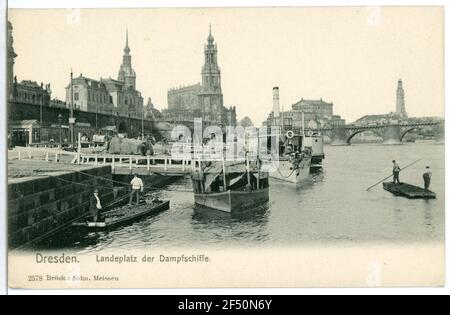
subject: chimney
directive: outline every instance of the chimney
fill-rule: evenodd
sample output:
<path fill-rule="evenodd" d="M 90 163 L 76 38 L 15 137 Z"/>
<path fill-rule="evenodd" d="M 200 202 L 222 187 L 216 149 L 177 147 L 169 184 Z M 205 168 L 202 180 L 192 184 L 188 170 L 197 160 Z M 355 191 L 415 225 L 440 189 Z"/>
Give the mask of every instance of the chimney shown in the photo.
<path fill-rule="evenodd" d="M 280 111 L 279 94 L 279 87 L 274 87 L 273 90 L 273 108 L 274 118 L 276 118 L 280 117 Z"/>

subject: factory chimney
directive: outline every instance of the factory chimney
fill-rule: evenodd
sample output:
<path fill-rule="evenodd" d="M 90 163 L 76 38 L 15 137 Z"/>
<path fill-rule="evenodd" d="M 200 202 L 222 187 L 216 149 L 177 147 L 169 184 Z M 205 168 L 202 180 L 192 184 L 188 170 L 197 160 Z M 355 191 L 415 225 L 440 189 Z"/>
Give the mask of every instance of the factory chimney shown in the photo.
<path fill-rule="evenodd" d="M 280 110 L 279 93 L 279 87 L 273 87 L 273 108 L 274 118 L 279 118 L 280 116 Z"/>

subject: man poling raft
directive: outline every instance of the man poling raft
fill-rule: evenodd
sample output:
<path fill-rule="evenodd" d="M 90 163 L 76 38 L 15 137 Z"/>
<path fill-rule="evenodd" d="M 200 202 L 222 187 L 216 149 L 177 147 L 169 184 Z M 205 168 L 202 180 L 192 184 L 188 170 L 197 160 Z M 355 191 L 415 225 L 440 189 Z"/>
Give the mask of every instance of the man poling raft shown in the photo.
<path fill-rule="evenodd" d="M 428 190 L 431 177 L 431 172 L 423 174 L 425 189 L 423 188 L 405 183 L 400 183 L 399 177 L 399 173 L 409 167 L 415 164 L 420 160 L 414 162 L 401 169 L 396 161 L 394 159 L 393 164 L 393 174 L 385 178 L 373 185 L 368 188 L 367 191 L 374 187 L 383 182 L 383 187 L 387 191 L 388 191 L 395 195 L 409 198 L 414 199 L 432 199 L 436 198 L 436 194 Z M 386 180 L 390 178 L 390 177 L 394 177 L 393 182 L 384 182 Z"/>
<path fill-rule="evenodd" d="M 399 178 L 399 174 L 401 170 L 401 169 L 398 163 L 394 160 L 392 161 L 393 165 L 393 183 L 396 184 L 401 184 Z"/>
<path fill-rule="evenodd" d="M 424 174 L 423 175 L 424 183 L 424 187 L 425 191 L 429 191 L 429 189 L 431 182 L 431 174 L 432 174 L 431 170 L 429 166 L 427 166 Z"/>

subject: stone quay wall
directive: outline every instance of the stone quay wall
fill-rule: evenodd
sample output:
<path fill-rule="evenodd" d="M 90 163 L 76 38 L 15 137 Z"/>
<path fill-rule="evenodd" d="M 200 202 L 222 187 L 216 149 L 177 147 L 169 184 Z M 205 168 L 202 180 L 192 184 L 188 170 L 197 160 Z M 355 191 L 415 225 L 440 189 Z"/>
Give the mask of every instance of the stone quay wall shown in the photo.
<path fill-rule="evenodd" d="M 8 237 L 9 249 L 13 249 L 43 238 L 65 227 L 75 220 L 90 212 L 93 202 L 93 190 L 98 188 L 103 206 L 111 202 L 114 198 L 112 178 L 110 165 L 80 169 L 84 174 L 77 172 L 58 172 L 48 176 L 12 179 L 8 182 Z"/>

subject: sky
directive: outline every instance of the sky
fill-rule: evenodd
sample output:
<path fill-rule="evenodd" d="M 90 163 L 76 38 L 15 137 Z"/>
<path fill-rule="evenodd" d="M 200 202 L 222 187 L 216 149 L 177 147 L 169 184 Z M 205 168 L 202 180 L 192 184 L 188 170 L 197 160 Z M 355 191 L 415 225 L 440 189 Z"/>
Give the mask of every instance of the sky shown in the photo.
<path fill-rule="evenodd" d="M 127 27 L 133 67 L 137 74 L 137 89 L 143 94 L 145 104 L 150 96 L 157 109 L 167 108 L 167 92 L 170 88 L 201 82 L 201 69 L 204 60 L 203 51 L 210 23 L 218 48 L 218 62 L 221 69 L 224 106 L 237 106 L 238 120 L 248 116 L 259 126 L 272 111 L 272 88 L 277 85 L 280 90 L 280 102 L 286 110 L 301 99 L 321 99 L 334 104 L 334 112 L 351 122 L 367 114 L 380 114 L 395 111 L 397 81 L 401 78 L 405 89 L 406 110 L 410 116 L 444 116 L 444 53 L 443 8 L 437 7 L 310 7 L 296 8 L 118 9 L 10 9 L 8 19 L 13 25 L 14 46 L 17 56 L 14 70 L 18 80 L 32 80 L 51 84 L 54 97 L 65 100 L 65 86 L 69 84 L 71 67 L 76 77 L 80 74 L 95 79 L 117 77 L 122 58 Z"/>

